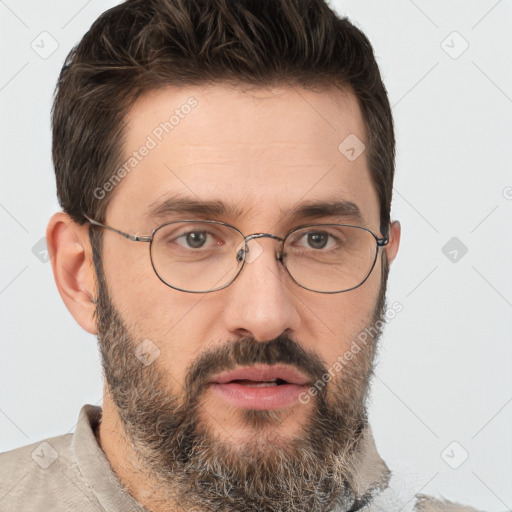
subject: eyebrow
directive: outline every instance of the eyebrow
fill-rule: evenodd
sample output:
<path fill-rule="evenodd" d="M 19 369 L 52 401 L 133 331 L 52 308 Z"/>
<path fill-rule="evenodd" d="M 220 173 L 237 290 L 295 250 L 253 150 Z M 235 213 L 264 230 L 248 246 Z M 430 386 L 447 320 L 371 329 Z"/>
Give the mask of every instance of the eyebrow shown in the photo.
<path fill-rule="evenodd" d="M 228 204 L 219 200 L 204 201 L 180 196 L 171 196 L 162 201 L 156 201 L 149 205 L 146 217 L 151 220 L 164 218 L 168 215 L 177 213 L 181 214 L 185 213 L 205 217 L 216 217 L 225 216 L 233 219 L 245 215 L 247 210 L 242 207 L 232 204 Z M 360 209 L 354 202 L 335 198 L 335 199 L 301 201 L 288 210 L 281 210 L 281 220 L 290 223 L 299 220 L 306 219 L 310 220 L 328 217 L 337 219 L 350 220 L 363 223 L 364 219 Z"/>
<path fill-rule="evenodd" d="M 146 217 L 150 219 L 158 219 L 170 214 L 182 213 L 195 214 L 203 216 L 210 216 L 215 217 L 222 216 L 237 217 L 243 214 L 244 210 L 236 206 L 227 204 L 219 200 L 205 201 L 179 196 L 172 196 L 162 201 L 155 201 L 148 206 Z"/>
<path fill-rule="evenodd" d="M 354 202 L 340 199 L 333 199 L 331 200 L 325 200 L 317 201 L 313 200 L 300 202 L 287 212 L 283 214 L 285 219 L 290 222 L 300 219 L 315 219 L 327 217 L 332 217 L 342 219 L 348 219 L 362 223 L 364 222 L 363 216 L 359 208 Z"/>

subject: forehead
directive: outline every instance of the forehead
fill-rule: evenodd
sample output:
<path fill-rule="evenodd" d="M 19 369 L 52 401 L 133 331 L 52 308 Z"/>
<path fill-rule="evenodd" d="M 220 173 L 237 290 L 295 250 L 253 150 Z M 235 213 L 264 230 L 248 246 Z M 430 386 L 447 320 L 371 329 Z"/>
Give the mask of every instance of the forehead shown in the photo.
<path fill-rule="evenodd" d="M 232 212 L 271 220 L 302 202 L 349 200 L 358 206 L 366 223 L 375 227 L 378 220 L 378 201 L 367 166 L 366 150 L 367 135 L 358 102 L 352 92 L 328 89 L 317 92 L 297 87 L 252 88 L 215 84 L 210 86 L 182 87 L 169 87 L 148 93 L 138 100 L 129 112 L 126 119 L 124 176 L 115 189 L 108 213 L 137 225 L 166 198 L 173 197 L 200 202 L 214 201 L 226 204 Z"/>

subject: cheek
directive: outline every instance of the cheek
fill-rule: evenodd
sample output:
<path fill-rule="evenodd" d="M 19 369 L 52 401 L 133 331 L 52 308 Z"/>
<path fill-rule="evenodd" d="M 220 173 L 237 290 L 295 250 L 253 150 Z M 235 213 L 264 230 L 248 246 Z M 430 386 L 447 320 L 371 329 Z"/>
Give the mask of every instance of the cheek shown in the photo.
<path fill-rule="evenodd" d="M 151 296 L 148 285 L 153 279 L 149 272 L 152 269 L 149 261 L 149 255 L 141 255 L 137 258 L 127 250 L 124 253 L 120 252 L 122 257 L 104 257 L 104 270 L 111 298 L 116 308 L 121 314 L 123 318 L 129 319 L 135 323 L 139 323 L 139 320 L 145 318 L 148 311 L 154 307 L 153 303 L 147 303 Z M 148 257 L 148 261 L 146 264 L 144 256 Z"/>
<path fill-rule="evenodd" d="M 316 326 L 315 333 L 311 338 L 316 341 L 314 349 L 328 364 L 332 364 L 339 356 L 343 356 L 362 332 L 372 323 L 374 309 L 376 304 L 380 287 L 380 268 L 375 268 L 366 282 L 361 286 L 353 290 L 337 295 L 327 296 L 313 309 L 314 315 L 309 318 Z"/>
<path fill-rule="evenodd" d="M 214 297 L 205 297 L 200 295 L 184 293 L 173 289 L 163 284 L 154 273 L 149 258 L 149 254 L 142 254 L 138 258 L 128 257 L 121 262 L 115 262 L 111 259 L 105 262 L 104 268 L 112 300 L 123 321 L 137 344 L 149 341 L 159 349 L 158 364 L 162 371 L 169 376 L 168 384 L 174 393 L 181 395 L 187 369 L 213 339 L 212 335 L 220 313 L 214 309 L 214 303 L 209 302 Z"/>

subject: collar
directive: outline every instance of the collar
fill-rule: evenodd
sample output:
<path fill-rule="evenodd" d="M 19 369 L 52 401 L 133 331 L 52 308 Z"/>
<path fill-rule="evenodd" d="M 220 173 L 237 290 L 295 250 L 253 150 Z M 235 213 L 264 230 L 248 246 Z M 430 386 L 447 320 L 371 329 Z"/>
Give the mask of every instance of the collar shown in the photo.
<path fill-rule="evenodd" d="M 373 502 L 374 498 L 388 488 L 391 477 L 391 472 L 386 464 L 379 454 L 377 450 L 371 427 L 367 422 L 364 427 L 359 441 L 352 457 L 353 463 L 353 477 L 352 481 L 354 493 L 351 500 L 337 505 L 331 512 L 355 512 L 364 510 L 368 510 L 368 506 Z"/>
<path fill-rule="evenodd" d="M 101 407 L 90 405 L 84 405 L 81 410 L 72 443 L 72 448 L 77 465 L 88 486 L 104 510 L 111 512 L 147 512 L 127 491 L 113 471 L 95 436 L 95 431 L 100 421 L 102 412 Z"/>

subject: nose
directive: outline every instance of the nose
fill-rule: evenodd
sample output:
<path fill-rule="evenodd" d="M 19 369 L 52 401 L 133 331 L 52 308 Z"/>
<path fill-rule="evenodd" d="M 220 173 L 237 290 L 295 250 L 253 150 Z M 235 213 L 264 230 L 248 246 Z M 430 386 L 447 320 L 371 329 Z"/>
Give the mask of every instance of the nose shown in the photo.
<path fill-rule="evenodd" d="M 276 254 L 279 244 L 268 238 L 263 239 L 251 239 L 248 243 L 249 251 L 242 272 L 234 282 L 226 289 L 227 295 L 226 305 L 223 311 L 225 326 L 235 337 L 250 336 L 259 341 L 268 341 L 287 331 L 289 335 L 300 326 L 300 318 L 297 303 L 296 292 L 293 288 L 294 284 L 283 265 L 277 259 Z"/>

